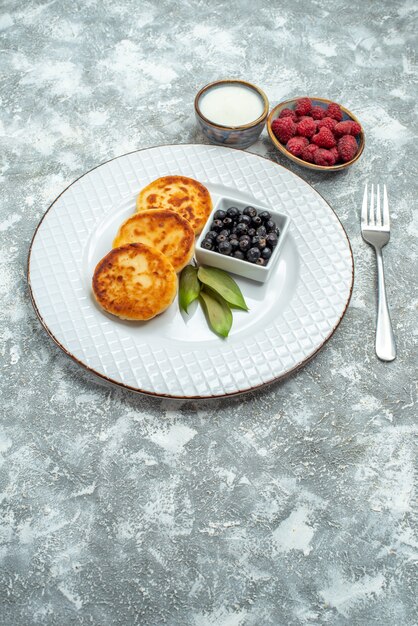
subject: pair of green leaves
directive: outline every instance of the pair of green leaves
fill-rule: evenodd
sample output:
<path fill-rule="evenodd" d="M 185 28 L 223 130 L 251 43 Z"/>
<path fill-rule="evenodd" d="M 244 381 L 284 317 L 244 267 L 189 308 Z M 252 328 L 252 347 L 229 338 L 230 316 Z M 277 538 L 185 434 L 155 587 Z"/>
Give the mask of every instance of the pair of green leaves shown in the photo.
<path fill-rule="evenodd" d="M 237 284 L 225 271 L 215 268 L 204 266 L 196 267 L 188 264 L 182 271 L 180 276 L 179 297 L 180 308 L 187 313 L 190 305 L 194 300 L 199 299 L 211 329 L 222 337 L 227 337 L 233 322 L 231 308 L 237 308 L 247 311 L 248 309 L 243 296 Z"/>

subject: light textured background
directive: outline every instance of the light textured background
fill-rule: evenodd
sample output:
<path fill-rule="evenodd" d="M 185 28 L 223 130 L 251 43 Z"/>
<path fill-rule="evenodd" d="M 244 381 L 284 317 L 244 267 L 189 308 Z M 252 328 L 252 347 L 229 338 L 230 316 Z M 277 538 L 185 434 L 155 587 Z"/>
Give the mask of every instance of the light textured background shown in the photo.
<path fill-rule="evenodd" d="M 417 224 L 416 193 L 416 51 L 413 46 L 417 25 L 414 0 L 377 2 L 249 1 L 212 2 L 107 0 L 30 2 L 3 0 L 0 15 L 1 61 L 0 156 L 1 188 L 1 350 L 4 364 L 1 396 L 0 459 L 0 623 L 8 626 L 59 625 L 288 626 L 310 624 L 402 626 L 417 624 L 417 508 L 414 490 L 416 415 Z M 344 174 L 315 175 L 279 158 L 265 135 L 250 150 L 278 161 L 306 178 L 333 206 L 347 230 L 355 254 L 356 277 L 352 303 L 336 335 L 311 364 L 285 382 L 235 401 L 178 405 L 106 387 L 75 365 L 47 338 L 30 305 L 25 275 L 28 247 L 38 220 L 56 195 L 75 178 L 98 163 L 130 150 L 165 143 L 203 142 L 193 120 L 194 93 L 208 81 L 227 76 L 242 77 L 263 87 L 273 105 L 287 97 L 309 94 L 336 99 L 357 114 L 366 129 L 367 147 L 359 163 Z M 400 356 L 393 364 L 383 364 L 374 357 L 374 260 L 359 234 L 358 209 L 365 180 L 388 182 L 394 235 L 385 252 L 388 292 Z"/>

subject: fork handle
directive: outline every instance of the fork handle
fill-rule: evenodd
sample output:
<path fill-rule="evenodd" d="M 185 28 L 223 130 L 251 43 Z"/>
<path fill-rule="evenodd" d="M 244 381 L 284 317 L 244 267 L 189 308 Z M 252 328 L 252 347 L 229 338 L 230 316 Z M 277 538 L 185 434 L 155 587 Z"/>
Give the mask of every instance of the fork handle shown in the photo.
<path fill-rule="evenodd" d="M 384 361 L 391 361 L 395 359 L 396 355 L 396 347 L 387 301 L 384 276 L 382 249 L 376 247 L 377 270 L 378 288 L 377 324 L 376 329 L 376 342 L 375 347 L 377 356 Z"/>

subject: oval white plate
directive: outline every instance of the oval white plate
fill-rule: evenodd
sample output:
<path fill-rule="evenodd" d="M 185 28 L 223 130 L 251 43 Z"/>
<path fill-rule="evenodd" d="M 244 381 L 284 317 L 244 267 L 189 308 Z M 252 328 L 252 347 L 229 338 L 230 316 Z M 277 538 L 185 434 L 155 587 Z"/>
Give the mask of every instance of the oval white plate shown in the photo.
<path fill-rule="evenodd" d="M 299 177 L 265 158 L 230 148 L 202 145 L 175 145 L 149 148 L 118 157 L 93 169 L 71 184 L 51 205 L 36 230 L 29 253 L 28 274 L 33 304 L 42 324 L 56 343 L 77 362 L 107 380 L 133 390 L 155 395 L 182 398 L 203 398 L 227 396 L 247 391 L 287 375 L 309 360 L 333 334 L 348 306 L 353 284 L 353 257 L 346 233 L 334 212 L 321 196 Z M 234 311 L 234 321 L 230 336 L 224 341 L 209 331 L 201 309 L 195 306 L 187 317 L 179 312 L 177 299 L 165 313 L 145 323 L 126 322 L 104 313 L 96 304 L 91 292 L 91 277 L 96 263 L 110 250 L 112 240 L 120 223 L 134 211 L 135 199 L 140 189 L 156 178 L 171 174 L 179 174 L 195 178 L 207 186 L 215 203 L 219 195 L 239 198 L 249 203 L 266 204 L 292 217 L 290 227 L 279 261 L 269 281 L 264 285 L 240 277 L 236 277 L 251 312 Z"/>

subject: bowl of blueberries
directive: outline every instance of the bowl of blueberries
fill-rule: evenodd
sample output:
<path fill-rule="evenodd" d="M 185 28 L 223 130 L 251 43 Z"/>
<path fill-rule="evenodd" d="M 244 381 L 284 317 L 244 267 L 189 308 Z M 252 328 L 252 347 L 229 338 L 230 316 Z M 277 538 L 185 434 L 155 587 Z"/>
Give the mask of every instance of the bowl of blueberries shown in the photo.
<path fill-rule="evenodd" d="M 246 203 L 233 198 L 221 197 L 216 204 L 196 244 L 195 254 L 198 262 L 249 278 L 262 283 L 266 282 L 278 260 L 283 245 L 290 220 L 286 215 L 266 207 Z"/>

